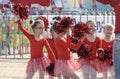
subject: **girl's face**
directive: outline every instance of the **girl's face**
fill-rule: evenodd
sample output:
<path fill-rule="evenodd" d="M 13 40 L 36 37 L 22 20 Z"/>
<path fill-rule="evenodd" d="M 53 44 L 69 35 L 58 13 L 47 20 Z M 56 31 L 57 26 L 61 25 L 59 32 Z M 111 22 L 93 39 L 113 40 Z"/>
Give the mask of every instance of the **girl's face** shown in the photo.
<path fill-rule="evenodd" d="M 108 37 L 112 36 L 113 32 L 113 29 L 111 28 L 105 27 L 103 31 L 106 37 Z"/>
<path fill-rule="evenodd" d="M 44 24 L 40 23 L 39 22 L 35 28 L 33 28 L 35 34 L 39 35 L 43 33 L 44 28 Z"/>
<path fill-rule="evenodd" d="M 90 29 L 90 34 L 94 34 L 96 31 L 96 26 L 94 22 L 88 22 L 87 24 Z"/>

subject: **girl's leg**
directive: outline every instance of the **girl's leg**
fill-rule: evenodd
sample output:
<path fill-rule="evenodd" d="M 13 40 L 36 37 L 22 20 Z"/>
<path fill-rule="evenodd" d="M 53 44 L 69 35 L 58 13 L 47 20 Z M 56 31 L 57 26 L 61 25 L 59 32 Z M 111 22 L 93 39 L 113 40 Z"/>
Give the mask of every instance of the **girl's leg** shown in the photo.
<path fill-rule="evenodd" d="M 80 77 L 75 73 L 73 74 L 71 74 L 70 77 L 72 79 L 80 79 Z"/>
<path fill-rule="evenodd" d="M 62 76 L 61 76 L 56 79 L 62 79 Z"/>
<path fill-rule="evenodd" d="M 70 79 L 70 76 L 68 75 L 63 75 L 63 79 Z"/>
<path fill-rule="evenodd" d="M 83 79 L 89 79 L 89 71 L 87 72 L 82 72 L 83 76 Z"/>
<path fill-rule="evenodd" d="M 103 79 L 108 79 L 108 75 L 107 72 L 103 72 Z"/>
<path fill-rule="evenodd" d="M 39 71 L 39 79 L 44 79 L 45 73 L 44 71 Z"/>
<path fill-rule="evenodd" d="M 47 79 L 54 79 L 54 77 L 50 75 L 49 74 L 49 78 Z"/>
<path fill-rule="evenodd" d="M 27 75 L 25 79 L 32 79 L 32 78 L 34 74 L 35 73 L 27 73 Z"/>
<path fill-rule="evenodd" d="M 97 73 L 95 69 L 91 67 L 90 66 L 90 71 L 91 79 L 97 79 Z"/>
<path fill-rule="evenodd" d="M 109 71 L 110 75 L 111 75 L 111 79 L 115 79 L 115 76 L 114 67 L 111 67 Z"/>
<path fill-rule="evenodd" d="M 84 65 L 81 69 L 82 71 L 83 79 L 89 79 L 89 75 L 90 67 L 86 65 Z"/>

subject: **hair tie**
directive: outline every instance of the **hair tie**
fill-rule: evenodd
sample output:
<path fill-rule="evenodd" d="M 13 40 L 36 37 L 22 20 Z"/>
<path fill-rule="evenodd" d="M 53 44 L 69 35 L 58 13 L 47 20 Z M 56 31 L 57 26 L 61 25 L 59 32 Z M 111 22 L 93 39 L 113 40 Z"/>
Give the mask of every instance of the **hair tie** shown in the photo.
<path fill-rule="evenodd" d="M 35 22 L 34 20 L 30 20 L 30 25 L 33 26 Z"/>

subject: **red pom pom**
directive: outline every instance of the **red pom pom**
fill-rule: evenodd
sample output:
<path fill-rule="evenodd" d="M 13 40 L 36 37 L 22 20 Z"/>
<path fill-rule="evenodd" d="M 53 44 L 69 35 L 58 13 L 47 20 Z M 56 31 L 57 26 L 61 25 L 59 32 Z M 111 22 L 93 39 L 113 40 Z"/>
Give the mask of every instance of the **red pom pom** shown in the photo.
<path fill-rule="evenodd" d="M 103 48 L 98 49 L 98 60 L 102 61 L 108 65 L 113 65 L 112 56 L 112 47 L 109 46 L 105 49 L 101 49 Z"/>
<path fill-rule="evenodd" d="M 69 17 L 64 17 L 59 21 L 58 22 L 56 28 L 57 26 L 57 32 L 59 33 L 66 32 L 67 28 L 70 28 L 71 27 L 73 23 L 73 19 Z"/>
<path fill-rule="evenodd" d="M 89 29 L 87 25 L 84 23 L 79 23 L 75 25 L 72 31 L 73 38 L 74 37 L 76 37 L 80 39 L 84 36 L 85 33 L 89 33 Z"/>
<path fill-rule="evenodd" d="M 72 37 L 71 38 L 71 42 L 75 44 L 79 43 L 78 42 L 78 40 Z M 73 53 L 77 51 L 73 49 L 72 49 L 69 50 Z"/>
<path fill-rule="evenodd" d="M 98 52 L 98 57 L 97 55 L 98 60 L 103 61 L 105 61 L 105 53 L 103 48 L 99 48 L 97 52 Z"/>
<path fill-rule="evenodd" d="M 85 43 L 84 44 L 83 43 L 77 51 L 77 53 L 79 57 L 88 58 L 90 57 L 90 52 L 92 52 L 92 47 L 89 45 Z"/>
<path fill-rule="evenodd" d="M 22 20 L 24 19 L 25 20 L 28 18 L 29 12 L 27 8 L 28 7 L 23 6 L 25 5 L 19 4 L 15 4 L 13 7 L 13 12 L 15 15 L 19 15 Z"/>
<path fill-rule="evenodd" d="M 112 54 L 113 50 L 112 52 L 112 48 L 113 47 L 109 46 L 105 49 L 104 48 L 105 52 L 104 50 L 105 54 L 105 63 L 109 65 L 113 65 L 113 62 L 112 59 L 113 61 L 112 57 L 113 59 Z"/>

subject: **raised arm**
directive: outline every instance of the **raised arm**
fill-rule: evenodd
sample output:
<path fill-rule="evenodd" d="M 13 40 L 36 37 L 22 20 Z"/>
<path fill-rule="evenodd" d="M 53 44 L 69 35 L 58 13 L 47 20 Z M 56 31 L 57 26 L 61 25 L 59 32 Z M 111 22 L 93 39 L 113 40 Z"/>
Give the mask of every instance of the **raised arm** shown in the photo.
<path fill-rule="evenodd" d="M 22 33 L 24 33 L 26 37 L 30 38 L 29 37 L 32 35 L 25 29 L 24 29 L 20 20 L 18 20 L 18 25 L 21 32 L 22 30 Z"/>

